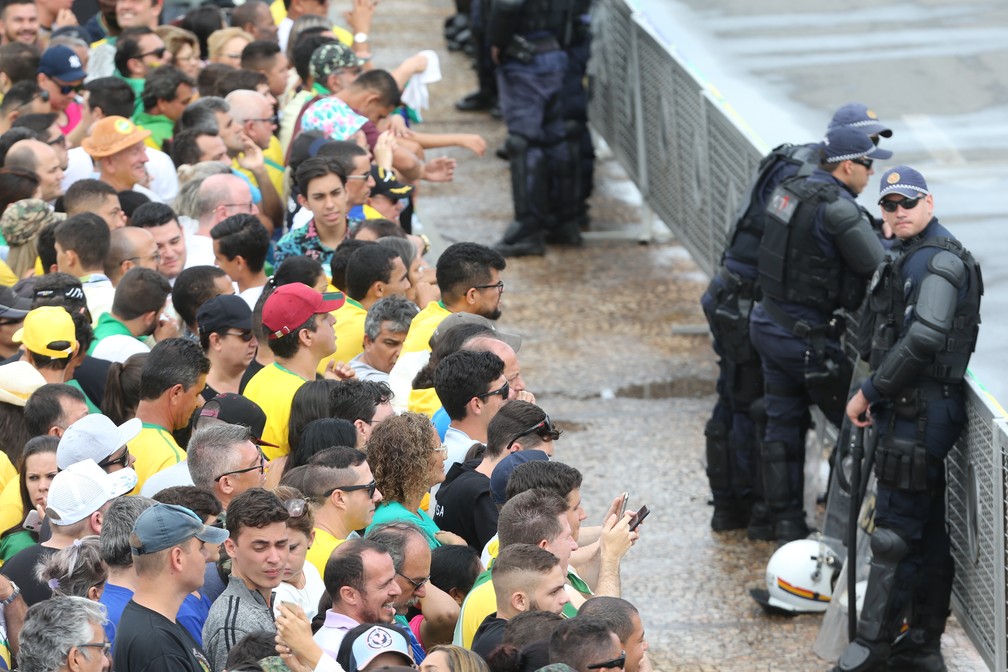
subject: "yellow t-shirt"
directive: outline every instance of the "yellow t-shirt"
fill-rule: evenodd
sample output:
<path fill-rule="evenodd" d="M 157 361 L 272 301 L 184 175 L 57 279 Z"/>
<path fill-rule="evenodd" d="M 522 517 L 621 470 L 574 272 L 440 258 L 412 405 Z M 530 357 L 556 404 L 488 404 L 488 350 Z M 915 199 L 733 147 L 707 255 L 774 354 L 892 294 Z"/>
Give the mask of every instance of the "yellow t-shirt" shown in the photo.
<path fill-rule="evenodd" d="M 130 452 L 136 459 L 133 468 L 137 474 L 138 480 L 136 487 L 128 494 L 138 494 L 145 481 L 153 475 L 166 468 L 185 460 L 186 456 L 184 451 L 177 443 L 171 433 L 161 426 L 144 422 L 140 433 L 131 441 L 127 444 Z"/>
<path fill-rule="evenodd" d="M 323 529 L 316 527 L 314 541 L 306 556 L 306 561 L 312 564 L 318 571 L 320 576 L 324 577 L 325 567 L 332 552 L 341 544 L 346 540 L 338 539 Z"/>
<path fill-rule="evenodd" d="M 0 260 L 0 286 L 4 286 L 11 287 L 17 283 L 19 279 L 10 267 L 5 261 Z"/>
<path fill-rule="evenodd" d="M 18 475 L 16 470 L 6 453 L 0 451 L 0 490 L 12 479 L 16 480 Z M 7 528 L 0 528 L 1 530 Z"/>
<path fill-rule="evenodd" d="M 322 375 L 331 361 L 347 363 L 354 357 L 363 352 L 364 322 L 368 311 L 358 302 L 347 297 L 344 305 L 332 313 L 335 319 L 336 351 L 333 355 L 322 359 L 317 370 Z"/>
<path fill-rule="evenodd" d="M 289 453 L 288 432 L 289 419 L 293 395 L 307 381 L 275 362 L 256 373 L 248 383 L 243 394 L 260 406 L 267 418 L 262 439 L 279 447 L 262 446 L 263 452 L 270 460 Z"/>
<path fill-rule="evenodd" d="M 265 163 L 267 172 L 271 183 L 277 191 L 278 197 L 282 198 L 283 194 L 284 180 L 284 169 L 282 165 L 268 160 Z M 256 177 L 251 172 L 240 167 L 237 159 L 233 159 L 232 168 L 241 173 L 250 180 L 253 185 L 262 188 Z M 271 141 L 279 142 L 274 136 Z"/>
<path fill-rule="evenodd" d="M 409 411 L 424 414 L 431 418 L 443 405 L 434 388 L 412 389 L 409 396 L 408 407 Z"/>
<path fill-rule="evenodd" d="M 442 301 L 436 301 L 430 303 L 413 318 L 400 355 L 412 352 L 430 351 L 429 340 L 442 320 L 452 313 L 444 307 Z"/>
<path fill-rule="evenodd" d="M 7 530 L 11 528 L 23 520 L 25 515 L 20 495 L 20 487 L 18 478 L 13 478 L 5 484 L 0 495 L 0 532 Z"/>
<path fill-rule="evenodd" d="M 453 644 L 471 649 L 475 634 L 486 617 L 497 610 L 496 597 L 492 581 L 490 580 L 473 588 L 464 600 L 455 633 Z"/>

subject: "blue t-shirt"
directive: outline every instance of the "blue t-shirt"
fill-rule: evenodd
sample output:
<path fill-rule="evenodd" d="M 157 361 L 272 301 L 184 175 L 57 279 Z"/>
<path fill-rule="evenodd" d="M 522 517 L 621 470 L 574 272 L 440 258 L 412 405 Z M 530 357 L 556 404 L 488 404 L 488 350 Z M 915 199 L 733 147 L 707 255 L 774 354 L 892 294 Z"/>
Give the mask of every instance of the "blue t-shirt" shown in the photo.
<path fill-rule="evenodd" d="M 106 583 L 99 602 L 105 606 L 107 610 L 107 621 L 104 627 L 107 639 L 114 644 L 116 631 L 122 613 L 125 607 L 133 595 L 133 591 L 124 587 L 112 584 Z"/>
<path fill-rule="evenodd" d="M 176 617 L 176 621 L 184 627 L 202 647 L 202 634 L 203 626 L 208 617 L 212 600 L 202 593 L 197 597 L 190 593 L 183 602 Z"/>

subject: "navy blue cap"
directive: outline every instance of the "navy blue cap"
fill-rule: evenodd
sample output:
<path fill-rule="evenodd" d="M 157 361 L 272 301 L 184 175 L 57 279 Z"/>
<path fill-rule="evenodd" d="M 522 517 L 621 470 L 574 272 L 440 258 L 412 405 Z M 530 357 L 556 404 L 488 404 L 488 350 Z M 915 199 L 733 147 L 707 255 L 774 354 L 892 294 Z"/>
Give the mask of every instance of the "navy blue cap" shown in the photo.
<path fill-rule="evenodd" d="M 548 454 L 540 450 L 522 450 L 513 452 L 496 465 L 492 473 L 490 481 L 491 496 L 496 504 L 502 505 L 507 501 L 506 486 L 511 474 L 518 466 L 527 462 L 539 460 L 549 461 Z"/>
<path fill-rule="evenodd" d="M 885 195 L 893 193 L 900 194 L 909 198 L 917 198 L 921 196 L 930 194 L 925 179 L 917 170 L 905 165 L 900 165 L 885 171 L 880 180 L 880 204 Z"/>
<path fill-rule="evenodd" d="M 829 129 L 844 126 L 858 129 L 870 136 L 877 134 L 887 138 L 892 136 L 892 130 L 880 122 L 875 112 L 862 103 L 852 102 L 844 105 L 837 109 L 829 124 Z"/>
<path fill-rule="evenodd" d="M 39 72 L 64 83 L 76 82 L 85 78 L 86 74 L 79 57 L 71 48 L 61 45 L 50 47 L 42 54 L 39 65 Z"/>
<path fill-rule="evenodd" d="M 879 159 L 889 159 L 893 152 L 876 147 L 869 136 L 859 129 L 846 126 L 839 126 L 829 130 L 820 146 L 826 162 L 833 163 L 860 158 Z"/>

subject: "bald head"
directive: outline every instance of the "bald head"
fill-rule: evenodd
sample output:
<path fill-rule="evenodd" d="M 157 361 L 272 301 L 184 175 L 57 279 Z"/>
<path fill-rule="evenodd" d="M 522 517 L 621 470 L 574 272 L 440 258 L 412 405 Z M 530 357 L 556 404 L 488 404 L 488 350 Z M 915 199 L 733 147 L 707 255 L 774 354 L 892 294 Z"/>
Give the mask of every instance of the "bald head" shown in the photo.
<path fill-rule="evenodd" d="M 526 390 L 525 384 L 521 376 L 521 371 L 516 352 L 506 343 L 491 336 L 477 336 L 464 344 L 462 350 L 483 351 L 488 351 L 498 356 L 504 363 L 504 375 L 512 390 L 518 392 Z"/>
<path fill-rule="evenodd" d="M 63 176 L 60 157 L 52 146 L 35 139 L 27 139 L 16 142 L 7 153 L 3 167 L 18 168 L 33 172 L 39 177 L 42 200 L 51 201 L 57 198 L 62 194 L 61 183 Z"/>
<path fill-rule="evenodd" d="M 109 252 L 105 264 L 105 273 L 115 286 L 126 272 L 135 267 L 142 267 L 157 271 L 159 258 L 157 251 L 157 244 L 153 236 L 146 228 L 136 227 L 125 227 L 112 230 Z"/>
<path fill-rule="evenodd" d="M 226 100 L 230 106 L 232 116 L 237 124 L 241 126 L 250 139 L 263 149 L 268 149 L 274 128 L 272 120 L 274 113 L 273 105 L 260 93 L 250 90 L 236 90 L 227 95 Z"/>
<path fill-rule="evenodd" d="M 252 195 L 246 181 L 232 174 L 217 174 L 206 178 L 200 186 L 197 195 L 196 210 L 200 224 L 200 234 L 209 236 L 209 230 L 217 223 L 231 215 L 250 212 L 249 206 L 252 202 Z"/>

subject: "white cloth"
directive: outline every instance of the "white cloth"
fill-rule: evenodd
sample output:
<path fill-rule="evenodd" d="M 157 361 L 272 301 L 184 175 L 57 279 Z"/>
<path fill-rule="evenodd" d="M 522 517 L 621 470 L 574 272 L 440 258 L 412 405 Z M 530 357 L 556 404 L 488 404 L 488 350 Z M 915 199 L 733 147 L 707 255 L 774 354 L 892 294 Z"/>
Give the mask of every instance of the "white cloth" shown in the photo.
<path fill-rule="evenodd" d="M 186 461 L 182 461 L 150 476 L 144 483 L 141 489 L 140 495 L 146 497 L 152 497 L 159 492 L 170 487 L 177 486 L 189 486 L 194 485 L 194 483 Z"/>
<path fill-rule="evenodd" d="M 121 334 L 114 334 L 101 339 L 94 347 L 90 357 L 123 364 L 131 355 L 150 352 L 150 348 L 134 337 Z"/>
<path fill-rule="evenodd" d="M 293 24 L 293 20 L 285 16 L 278 25 L 278 32 L 277 37 L 279 46 L 281 51 L 286 53 L 288 41 Z"/>
<path fill-rule="evenodd" d="M 394 410 L 398 413 L 407 410 L 413 380 L 418 372 L 426 365 L 431 354 L 430 350 L 402 353 L 390 372 L 388 383 L 393 393 L 392 404 Z"/>
<path fill-rule="evenodd" d="M 96 326 L 99 318 L 102 314 L 111 311 L 115 293 L 115 289 L 112 285 L 111 281 L 105 276 L 101 276 L 102 279 L 90 282 L 83 283 L 82 288 L 86 298 L 86 302 L 93 319 L 92 326 Z"/>
<path fill-rule="evenodd" d="M 438 54 L 432 50 L 425 50 L 419 53 L 427 59 L 427 67 L 422 71 L 411 76 L 407 83 L 401 96 L 402 101 L 416 112 L 419 118 L 421 110 L 429 108 L 429 95 L 428 84 L 440 81 L 442 77 Z"/>
<path fill-rule="evenodd" d="M 309 621 L 314 618 L 317 613 L 320 600 L 325 590 L 324 582 L 317 569 L 311 562 L 305 561 L 303 568 L 305 583 L 304 588 L 299 589 L 291 584 L 283 582 L 274 589 L 275 597 L 273 602 L 275 615 L 280 616 L 280 604 L 284 602 L 291 602 L 300 606 L 308 617 Z"/>
<path fill-rule="evenodd" d="M 211 237 L 200 235 L 192 235 L 185 233 L 186 247 L 186 257 L 185 268 L 191 268 L 195 266 L 215 266 L 216 260 L 213 249 L 213 241 Z"/>
<path fill-rule="evenodd" d="M 264 289 L 264 286 L 249 287 L 250 288 L 238 293 L 239 297 L 242 298 L 249 306 L 253 311 Z"/>
<path fill-rule="evenodd" d="M 356 374 L 357 380 L 388 383 L 389 378 L 389 374 L 375 368 L 364 362 L 361 358 L 364 353 L 361 353 L 350 360 L 349 364 Z"/>
<path fill-rule="evenodd" d="M 178 181 L 176 169 L 167 154 L 149 147 L 145 147 L 148 158 L 147 169 L 152 178 L 150 188 L 134 185 L 134 191 L 142 193 L 155 202 L 171 203 L 178 194 Z M 61 185 L 64 192 L 74 183 L 82 179 L 99 179 L 98 173 L 96 173 L 93 160 L 81 147 L 75 147 L 68 151 L 68 164 Z"/>

